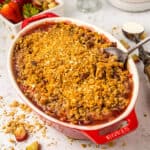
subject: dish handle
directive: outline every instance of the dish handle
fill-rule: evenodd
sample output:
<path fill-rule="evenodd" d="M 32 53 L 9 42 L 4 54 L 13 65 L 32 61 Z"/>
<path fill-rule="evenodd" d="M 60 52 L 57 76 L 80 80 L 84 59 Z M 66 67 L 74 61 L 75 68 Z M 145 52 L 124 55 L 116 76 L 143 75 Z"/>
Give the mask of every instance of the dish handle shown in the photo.
<path fill-rule="evenodd" d="M 59 17 L 57 14 L 46 12 L 48 13 L 45 13 L 38 15 L 25 19 L 22 23 L 21 27 L 22 29 L 29 24 L 35 21 L 46 18 Z"/>
<path fill-rule="evenodd" d="M 135 113 L 135 110 L 133 110 L 130 114 L 129 116 L 122 120 L 122 121 L 126 121 L 127 122 L 126 126 L 123 127 L 117 130 L 112 132 L 105 135 L 101 135 L 100 131 L 102 130 L 84 131 L 86 130 L 82 131 L 84 130 L 80 131 L 85 135 L 91 140 L 95 143 L 100 144 L 102 144 L 107 143 L 124 135 L 136 129 L 138 125 L 138 121 Z"/>

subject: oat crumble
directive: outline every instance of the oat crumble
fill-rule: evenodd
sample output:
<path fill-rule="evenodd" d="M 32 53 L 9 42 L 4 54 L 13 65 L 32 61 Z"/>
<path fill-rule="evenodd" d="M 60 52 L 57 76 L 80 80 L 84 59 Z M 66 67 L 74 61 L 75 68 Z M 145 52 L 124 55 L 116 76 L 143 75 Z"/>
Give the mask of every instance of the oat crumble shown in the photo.
<path fill-rule="evenodd" d="M 103 34 L 99 34 L 84 27 L 80 27 L 76 25 L 67 23 L 55 23 L 45 30 L 41 29 L 37 29 L 30 33 L 19 38 L 15 45 L 12 64 L 13 66 L 16 79 L 20 88 L 29 99 L 46 113 L 51 116 L 55 117 L 62 121 L 73 123 L 73 124 L 86 125 L 110 121 L 123 112 L 129 104 L 132 91 L 132 78 L 128 70 L 123 70 L 123 63 L 119 62 L 116 57 L 105 52 L 104 53 L 104 48 L 112 46 L 116 46 L 114 43 L 109 41 Z"/>

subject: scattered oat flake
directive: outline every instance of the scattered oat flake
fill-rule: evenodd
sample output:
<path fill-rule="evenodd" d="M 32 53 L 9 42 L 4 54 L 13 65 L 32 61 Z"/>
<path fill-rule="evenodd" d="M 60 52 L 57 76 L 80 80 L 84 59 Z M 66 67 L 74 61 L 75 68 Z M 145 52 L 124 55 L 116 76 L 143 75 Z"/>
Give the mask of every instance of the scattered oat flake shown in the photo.
<path fill-rule="evenodd" d="M 120 41 L 123 46 L 127 49 L 131 48 L 130 47 L 130 45 L 123 39 L 120 40 Z"/>
<path fill-rule="evenodd" d="M 75 140 L 75 139 L 68 137 L 69 142 L 72 146 L 72 144 Z"/>
<path fill-rule="evenodd" d="M 113 27 L 112 28 L 112 34 L 118 34 L 120 31 L 120 27 L 119 26 L 115 26 Z"/>
<path fill-rule="evenodd" d="M 11 35 L 11 39 L 14 39 L 15 37 L 15 35 Z"/>
<path fill-rule="evenodd" d="M 98 144 L 96 144 L 95 147 L 98 148 L 101 146 Z"/>
<path fill-rule="evenodd" d="M 133 53 L 132 58 L 135 63 L 138 63 L 140 60 L 139 56 L 135 54 L 134 55 Z"/>
<path fill-rule="evenodd" d="M 127 145 L 124 141 L 122 144 L 122 147 L 125 147 Z"/>
<path fill-rule="evenodd" d="M 8 116 L 14 116 L 16 112 L 17 111 L 12 111 L 8 113 Z"/>
<path fill-rule="evenodd" d="M 117 144 L 113 141 L 112 141 L 108 143 L 109 148 L 110 147 L 113 147 Z"/>
<path fill-rule="evenodd" d="M 106 150 L 108 148 L 106 147 L 101 147 L 101 150 Z"/>
<path fill-rule="evenodd" d="M 116 30 L 117 28 L 115 25 L 112 29 L 112 30 Z"/>
<path fill-rule="evenodd" d="M 2 98 L 4 97 L 0 96 L 0 100 L 4 99 Z"/>
<path fill-rule="evenodd" d="M 19 106 L 19 102 L 15 100 L 16 101 L 13 101 L 10 105 L 10 107 L 18 107 Z"/>
<path fill-rule="evenodd" d="M 9 104 L 10 105 L 4 103 L 4 107 L 2 108 L 5 108 L 5 105 L 9 106 L 10 110 L 9 111 L 3 110 L 2 115 L 4 117 L 8 120 L 6 121 L 5 121 L 1 128 L 4 133 L 7 133 L 13 135 L 16 135 L 15 138 L 16 136 L 16 140 L 12 138 L 8 139 L 8 143 L 9 141 L 12 145 L 13 144 L 17 145 L 18 143 L 17 141 L 20 141 L 25 140 L 24 136 L 27 131 L 27 133 L 29 136 L 35 134 L 36 132 L 40 132 L 44 139 L 46 137 L 47 129 L 44 122 L 40 121 L 39 122 L 39 118 L 33 114 L 28 106 L 16 100 L 13 101 L 13 102 Z M 56 145 L 57 143 L 58 142 L 54 141 L 49 144 L 51 145 Z M 18 130 L 17 133 L 17 136 L 16 134 L 16 129 Z M 32 122 L 30 119 L 32 117 Z M 8 147 L 5 149 L 8 150 Z M 3 101 L 0 102 L 3 103 Z M 29 150 L 31 149 L 26 149 Z M 31 116 L 31 112 L 32 114 Z M 19 140 L 18 139 L 19 136 Z"/>
<path fill-rule="evenodd" d="M 10 149 L 8 150 L 15 150 L 14 147 L 10 147 Z"/>
<path fill-rule="evenodd" d="M 85 148 L 87 147 L 87 144 L 81 144 L 82 147 Z"/>
<path fill-rule="evenodd" d="M 9 142 L 13 143 L 17 142 L 13 139 L 11 138 L 10 137 Z"/>
<path fill-rule="evenodd" d="M 27 112 L 31 112 L 31 110 L 28 106 L 24 104 L 20 104 L 19 106 L 23 111 Z"/>
<path fill-rule="evenodd" d="M 48 148 L 49 147 L 53 145 L 57 145 L 57 141 L 53 142 L 52 142 L 48 144 Z"/>
<path fill-rule="evenodd" d="M 142 40 L 146 38 L 147 37 L 147 33 L 145 31 L 144 33 L 140 35 L 140 39 Z"/>

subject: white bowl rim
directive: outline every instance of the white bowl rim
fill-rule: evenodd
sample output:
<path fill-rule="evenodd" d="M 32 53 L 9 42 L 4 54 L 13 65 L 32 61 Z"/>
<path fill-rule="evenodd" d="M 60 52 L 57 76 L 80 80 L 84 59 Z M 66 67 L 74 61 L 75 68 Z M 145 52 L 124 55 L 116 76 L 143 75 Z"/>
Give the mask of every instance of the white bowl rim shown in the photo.
<path fill-rule="evenodd" d="M 64 122 L 61 121 L 48 115 L 36 107 L 30 100 L 26 98 L 18 86 L 15 80 L 14 74 L 13 73 L 12 66 L 11 62 L 12 62 L 11 58 L 12 58 L 13 49 L 15 45 L 16 40 L 24 33 L 25 33 L 32 28 L 44 23 L 45 22 L 62 22 L 60 21 L 70 22 L 80 26 L 85 26 L 99 33 L 101 33 L 105 35 L 110 41 L 117 42 L 117 46 L 121 49 L 126 52 L 127 51 L 119 41 L 109 33 L 100 28 L 99 28 L 94 25 L 89 24 L 79 20 L 66 17 L 53 17 L 55 18 L 50 18 L 42 19 L 38 21 L 32 23 L 27 26 L 18 33 L 13 42 L 9 50 L 8 59 L 8 73 L 12 82 L 13 86 L 26 104 L 34 111 L 48 121 L 67 127 L 76 129 L 81 130 L 98 130 L 112 125 L 126 118 L 131 112 L 134 108 L 136 100 L 138 95 L 139 87 L 139 78 L 135 63 L 133 62 L 132 58 L 129 57 L 128 63 L 129 69 L 133 77 L 133 92 L 130 104 L 129 105 L 125 111 L 119 116 L 115 119 L 109 122 L 103 123 L 104 124 L 88 125 L 90 126 L 82 125 L 76 125 Z"/>
<path fill-rule="evenodd" d="M 55 7 L 45 10 L 41 12 L 36 15 L 35 15 L 32 17 L 37 16 L 44 13 L 48 12 L 50 9 L 51 13 L 55 13 L 53 11 L 57 10 L 55 9 L 60 9 L 60 6 L 61 8 L 64 4 L 64 0 L 56 0 L 57 3 L 58 1 L 58 5 L 55 6 Z M 15 24 L 10 21 L 2 15 L 0 14 L 1 19 L 3 20 L 10 26 L 16 27 L 21 25 L 24 20 L 21 21 Z"/>

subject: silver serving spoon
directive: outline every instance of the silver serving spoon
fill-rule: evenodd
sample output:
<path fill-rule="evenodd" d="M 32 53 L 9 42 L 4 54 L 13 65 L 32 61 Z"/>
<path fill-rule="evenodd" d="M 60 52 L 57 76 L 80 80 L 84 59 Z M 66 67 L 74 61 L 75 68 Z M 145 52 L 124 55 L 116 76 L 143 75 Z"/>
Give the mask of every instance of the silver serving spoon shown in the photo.
<path fill-rule="evenodd" d="M 105 51 L 114 55 L 116 55 L 118 60 L 122 62 L 123 62 L 124 66 L 124 68 L 128 67 L 126 65 L 128 58 L 129 55 L 138 48 L 149 41 L 150 41 L 150 37 L 148 37 L 146 38 L 145 39 L 141 41 L 133 47 L 129 49 L 128 48 L 128 52 L 125 52 L 119 49 L 120 48 L 113 47 L 109 47 L 104 49 Z"/>
<path fill-rule="evenodd" d="M 141 25 L 134 22 L 130 22 L 125 24 L 122 26 L 122 31 L 127 38 L 132 41 L 136 43 L 139 43 L 141 41 L 140 37 L 142 33 L 143 35 L 144 31 L 144 27 Z M 139 46 L 139 56 L 142 61 L 144 65 L 144 71 L 147 75 L 150 81 L 150 52 L 145 51 L 143 46 Z"/>

